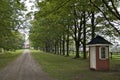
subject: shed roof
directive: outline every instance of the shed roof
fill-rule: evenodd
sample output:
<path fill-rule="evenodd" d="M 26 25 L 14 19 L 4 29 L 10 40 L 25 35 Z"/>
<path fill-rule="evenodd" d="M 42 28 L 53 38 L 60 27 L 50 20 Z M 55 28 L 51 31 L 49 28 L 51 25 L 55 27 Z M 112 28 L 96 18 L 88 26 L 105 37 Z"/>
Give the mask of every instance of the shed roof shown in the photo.
<path fill-rule="evenodd" d="M 91 45 L 98 44 L 108 44 L 112 45 L 112 43 L 110 43 L 110 42 L 106 40 L 102 37 L 98 35 L 90 41 L 87 45 Z"/>

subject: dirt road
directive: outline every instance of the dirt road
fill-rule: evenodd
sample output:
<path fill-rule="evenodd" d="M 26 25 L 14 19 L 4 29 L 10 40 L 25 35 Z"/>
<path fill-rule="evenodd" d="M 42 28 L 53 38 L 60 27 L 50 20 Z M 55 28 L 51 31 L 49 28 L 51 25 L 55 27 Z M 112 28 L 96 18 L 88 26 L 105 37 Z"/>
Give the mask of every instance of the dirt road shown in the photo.
<path fill-rule="evenodd" d="M 53 79 L 46 74 L 46 73 L 42 71 L 39 64 L 34 60 L 30 54 L 30 51 L 29 50 L 25 50 L 24 53 L 13 62 L 7 66 L 2 70 L 0 72 L 0 80 L 55 80 Z"/>

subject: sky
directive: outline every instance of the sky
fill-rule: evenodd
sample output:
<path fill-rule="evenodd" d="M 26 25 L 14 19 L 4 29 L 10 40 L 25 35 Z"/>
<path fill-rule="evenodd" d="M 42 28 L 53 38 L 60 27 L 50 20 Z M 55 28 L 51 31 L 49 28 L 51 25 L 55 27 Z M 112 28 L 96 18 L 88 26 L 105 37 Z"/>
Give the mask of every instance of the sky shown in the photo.
<path fill-rule="evenodd" d="M 28 14 L 28 13 L 37 11 L 37 8 L 35 6 L 35 1 L 37 0 L 22 0 L 20 1 L 25 3 L 25 8 L 26 6 L 27 11 L 24 11 L 24 15 Z M 28 40 L 29 34 L 29 30 L 30 22 L 31 20 L 26 20 L 28 21 L 24 22 L 23 26 L 28 26 L 28 28 L 25 28 L 23 31 L 23 29 L 19 31 L 24 35 L 25 39 L 25 44 L 29 44 L 29 38 Z M 32 20 L 34 18 L 34 16 L 32 16 Z"/>

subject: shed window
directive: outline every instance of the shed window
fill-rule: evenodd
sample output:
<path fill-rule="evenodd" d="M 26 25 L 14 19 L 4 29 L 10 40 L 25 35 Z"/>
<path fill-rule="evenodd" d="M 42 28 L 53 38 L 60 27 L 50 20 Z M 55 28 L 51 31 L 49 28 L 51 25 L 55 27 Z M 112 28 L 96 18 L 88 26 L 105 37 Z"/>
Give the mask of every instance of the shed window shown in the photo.
<path fill-rule="evenodd" d="M 104 59 L 108 58 L 108 47 L 100 47 L 99 50 L 99 57 L 100 59 Z"/>
<path fill-rule="evenodd" d="M 102 47 L 101 50 L 101 58 L 106 58 L 105 53 L 105 47 Z"/>

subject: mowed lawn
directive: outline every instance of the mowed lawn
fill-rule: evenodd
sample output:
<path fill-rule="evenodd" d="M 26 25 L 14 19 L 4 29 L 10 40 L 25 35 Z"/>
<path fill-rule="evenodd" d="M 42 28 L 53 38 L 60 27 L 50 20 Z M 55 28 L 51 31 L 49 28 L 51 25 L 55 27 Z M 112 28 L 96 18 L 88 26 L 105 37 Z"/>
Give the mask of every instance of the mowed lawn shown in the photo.
<path fill-rule="evenodd" d="M 115 58 L 114 59 L 115 55 L 111 61 L 111 67 L 110 71 L 95 71 L 89 70 L 89 62 L 87 58 L 87 60 L 79 59 L 71 59 L 74 57 L 65 57 L 60 55 L 56 55 L 48 53 L 45 53 L 41 51 L 37 51 L 33 50 L 35 51 L 32 50 L 31 52 L 35 59 L 39 62 L 42 67 L 42 69 L 50 75 L 50 76 L 56 78 L 54 79 L 63 80 L 120 80 L 120 57 Z"/>
<path fill-rule="evenodd" d="M 11 51 L 3 53 L 0 53 L 0 69 L 4 67 L 9 63 L 14 60 L 22 53 L 23 53 L 23 50 L 18 50 L 14 52 Z"/>

